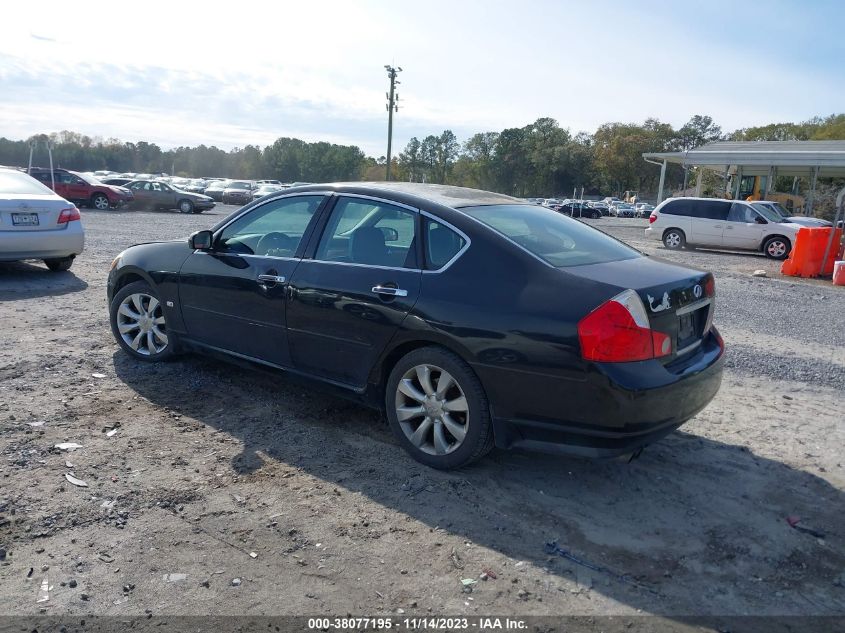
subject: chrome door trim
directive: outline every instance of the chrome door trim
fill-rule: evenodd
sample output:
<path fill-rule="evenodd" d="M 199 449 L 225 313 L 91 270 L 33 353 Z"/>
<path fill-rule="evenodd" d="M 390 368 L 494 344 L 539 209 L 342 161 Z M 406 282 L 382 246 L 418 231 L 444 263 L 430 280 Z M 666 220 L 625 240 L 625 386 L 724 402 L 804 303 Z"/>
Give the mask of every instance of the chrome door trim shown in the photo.
<path fill-rule="evenodd" d="M 378 285 L 372 288 L 371 290 L 374 294 L 381 295 L 385 295 L 397 297 L 407 297 L 408 291 L 404 289 Z"/>

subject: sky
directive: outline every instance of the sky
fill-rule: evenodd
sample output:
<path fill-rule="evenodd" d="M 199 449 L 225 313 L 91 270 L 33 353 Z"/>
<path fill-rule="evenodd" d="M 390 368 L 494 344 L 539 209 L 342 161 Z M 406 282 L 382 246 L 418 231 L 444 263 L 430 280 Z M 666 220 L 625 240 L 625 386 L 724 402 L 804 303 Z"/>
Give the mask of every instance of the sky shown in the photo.
<path fill-rule="evenodd" d="M 574 134 L 610 122 L 641 122 L 651 116 L 679 127 L 695 114 L 709 115 L 726 131 L 775 122 L 800 121 L 845 110 L 845 39 L 841 34 L 845 3 L 829 0 L 682 3 L 645 0 L 528 0 L 324 1 L 208 3 L 147 0 L 142 5 L 95 1 L 70 2 L 8 3 L 0 34 L 0 137 L 16 139 L 67 129 L 95 137 L 154 142 L 164 148 L 205 144 L 225 148 L 270 144 L 280 136 L 357 145 L 372 157 L 385 155 L 387 130 L 385 63 L 400 66 L 399 110 L 394 119 L 394 155 L 411 139 L 451 129 L 462 142 L 474 133 L 527 125 L 540 117 L 552 117 Z"/>

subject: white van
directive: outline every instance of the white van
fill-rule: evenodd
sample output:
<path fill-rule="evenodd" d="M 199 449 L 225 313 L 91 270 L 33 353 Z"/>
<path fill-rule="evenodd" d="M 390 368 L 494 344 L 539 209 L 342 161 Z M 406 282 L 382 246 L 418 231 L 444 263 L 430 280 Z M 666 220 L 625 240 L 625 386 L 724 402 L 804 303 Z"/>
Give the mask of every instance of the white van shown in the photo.
<path fill-rule="evenodd" d="M 649 218 L 649 226 L 645 231 L 646 238 L 661 240 L 667 249 L 678 249 L 689 246 L 761 251 L 767 256 L 774 259 L 785 259 L 790 252 L 800 225 L 783 221 L 779 215 L 767 207 L 742 201 L 686 197 L 667 199 L 654 209 Z"/>

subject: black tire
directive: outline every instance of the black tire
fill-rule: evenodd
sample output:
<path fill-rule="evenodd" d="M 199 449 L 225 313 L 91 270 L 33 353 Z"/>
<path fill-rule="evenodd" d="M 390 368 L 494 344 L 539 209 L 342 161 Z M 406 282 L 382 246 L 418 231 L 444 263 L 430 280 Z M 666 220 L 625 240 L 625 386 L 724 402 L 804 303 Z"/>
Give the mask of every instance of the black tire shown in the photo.
<path fill-rule="evenodd" d="M 663 243 L 666 248 L 672 250 L 677 250 L 685 247 L 686 243 L 686 237 L 682 230 L 674 228 L 670 228 L 665 231 L 662 238 Z"/>
<path fill-rule="evenodd" d="M 107 196 L 101 193 L 95 193 L 91 198 L 90 202 L 90 206 L 95 209 L 100 210 L 107 210 L 111 207 Z"/>
<path fill-rule="evenodd" d="M 66 271 L 70 269 L 74 260 L 75 256 L 69 256 L 63 258 L 45 259 L 44 262 L 50 271 L 57 272 Z"/>
<path fill-rule="evenodd" d="M 385 405 L 389 424 L 400 444 L 416 460 L 435 469 L 456 469 L 471 463 L 486 455 L 494 446 L 493 430 L 487 398 L 479 379 L 468 365 L 458 355 L 439 347 L 424 347 L 408 353 L 397 362 L 390 374 L 386 384 Z M 456 386 L 443 394 L 441 402 L 448 400 L 448 393 L 456 394 L 457 399 L 451 402 L 457 402 L 461 393 L 465 399 L 466 414 L 450 410 L 452 417 L 447 413 L 446 417 L 453 422 L 463 417 L 464 438 L 459 441 L 450 432 L 448 436 L 458 444 L 443 454 L 431 454 L 411 441 L 398 418 L 397 405 L 401 406 L 397 390 L 406 373 L 413 372 L 420 366 L 431 366 L 435 370 L 440 369 L 448 373 L 454 380 Z M 438 424 L 445 434 L 448 430 L 447 426 L 435 419 L 427 428 L 431 428 L 433 450 L 435 428 Z M 432 371 L 430 386 L 439 386 L 442 375 Z M 409 418 L 404 421 L 406 429 L 410 430 L 416 418 Z M 424 419 L 420 419 L 415 429 L 419 429 L 428 418 L 427 412 Z"/>
<path fill-rule="evenodd" d="M 192 201 L 188 199 L 183 199 L 178 202 L 177 206 L 180 213 L 187 214 L 194 212 L 194 205 Z"/>
<path fill-rule="evenodd" d="M 791 242 L 788 238 L 781 236 L 772 236 L 766 240 L 763 246 L 763 251 L 766 256 L 772 259 L 779 260 L 786 259 L 791 251 Z"/>
<path fill-rule="evenodd" d="M 139 349 L 133 349 L 132 345 L 124 339 L 124 335 L 120 331 L 120 327 L 135 320 L 119 312 L 122 304 L 128 299 L 130 309 L 140 315 L 144 308 L 149 308 L 151 304 L 141 300 L 142 310 L 138 310 L 137 306 L 131 304 L 131 295 L 144 295 L 154 299 L 159 302 L 157 308 L 151 311 L 150 317 L 155 318 L 159 314 L 164 319 L 163 310 L 158 293 L 145 281 L 135 281 L 121 288 L 115 295 L 110 306 L 110 323 L 113 335 L 121 348 L 133 358 L 146 362 L 159 362 L 169 359 L 174 355 L 177 343 L 173 334 L 168 332 L 166 328 L 166 322 L 158 326 L 159 332 L 163 332 L 167 339 L 162 349 L 151 349 L 149 343 L 149 336 L 144 336 L 141 327 L 124 332 L 128 337 L 141 336 L 142 340 L 138 341 Z M 157 343 L 161 343 L 161 339 L 153 334 L 153 348 Z"/>

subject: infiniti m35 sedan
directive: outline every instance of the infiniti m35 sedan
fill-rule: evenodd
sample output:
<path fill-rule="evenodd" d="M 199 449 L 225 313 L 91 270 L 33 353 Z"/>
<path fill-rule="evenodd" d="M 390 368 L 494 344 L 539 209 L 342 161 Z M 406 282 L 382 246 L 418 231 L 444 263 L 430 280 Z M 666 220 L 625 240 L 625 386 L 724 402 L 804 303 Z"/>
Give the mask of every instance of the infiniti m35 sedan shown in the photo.
<path fill-rule="evenodd" d="M 108 278 L 111 329 L 119 345 L 136 360 L 162 361 L 183 350 L 204 352 L 319 381 L 334 391 L 383 410 L 398 441 L 416 460 L 436 468 L 457 468 L 484 456 L 493 446 L 526 448 L 589 456 L 616 456 L 634 453 L 674 430 L 706 406 L 718 391 L 722 377 L 724 343 L 713 324 L 714 282 L 712 275 L 648 257 L 582 222 L 509 196 L 458 187 L 404 183 L 345 183 L 301 186 L 253 201 L 209 230 L 196 232 L 187 240 L 136 245 L 117 255 Z"/>

